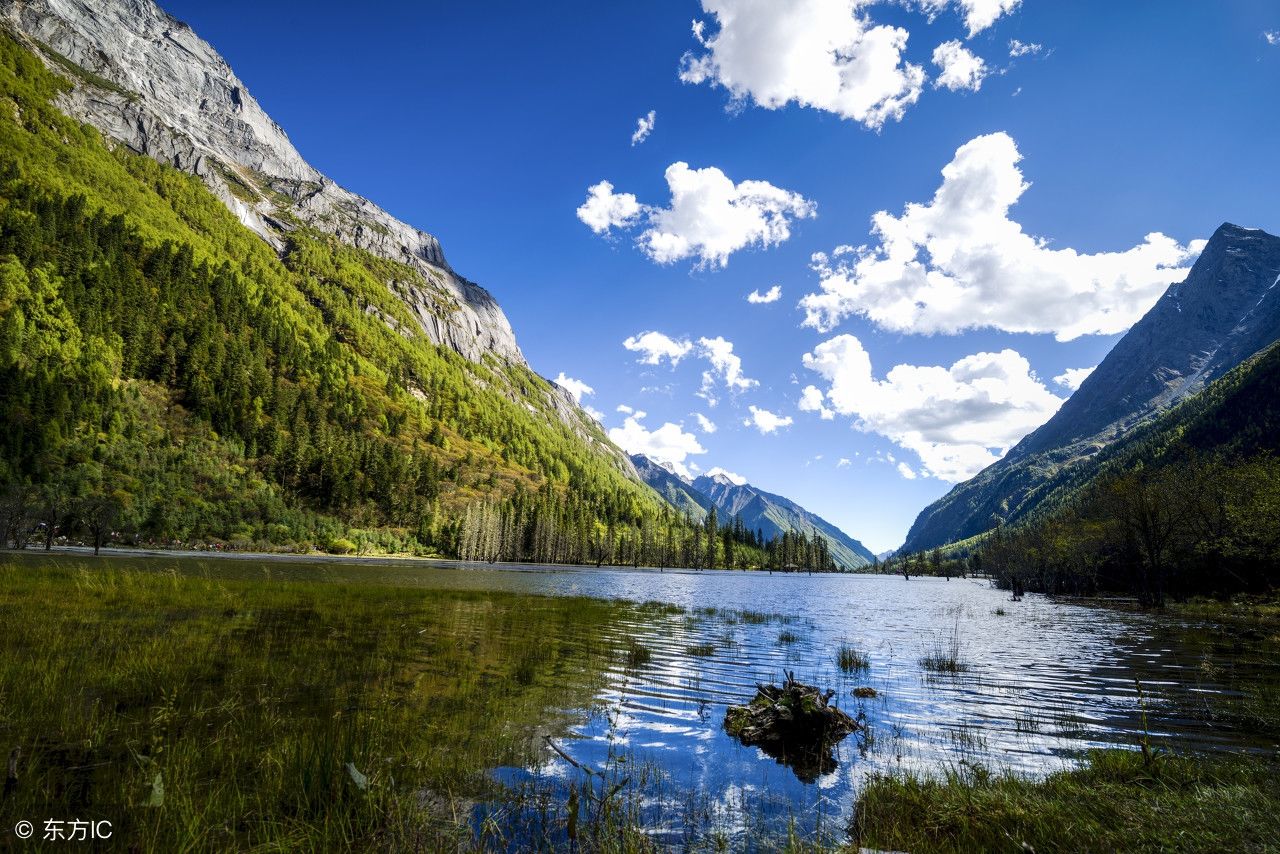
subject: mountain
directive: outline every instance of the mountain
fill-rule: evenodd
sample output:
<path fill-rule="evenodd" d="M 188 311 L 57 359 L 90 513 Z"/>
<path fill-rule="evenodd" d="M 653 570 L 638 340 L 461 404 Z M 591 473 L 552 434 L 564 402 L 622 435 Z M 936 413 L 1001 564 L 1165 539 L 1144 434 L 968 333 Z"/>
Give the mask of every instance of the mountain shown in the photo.
<path fill-rule="evenodd" d="M 244 224 L 278 250 L 284 249 L 292 232 L 301 227 L 314 229 L 376 256 L 407 265 L 421 276 L 402 295 L 416 322 L 433 342 L 446 345 L 475 362 L 488 352 L 515 363 L 524 361 L 507 318 L 490 293 L 452 271 L 436 238 L 402 222 L 369 201 L 339 186 L 309 165 L 219 54 L 188 27 L 147 0 L 2 0 L 0 15 L 13 30 L 23 35 L 56 71 L 69 75 L 76 86 L 60 94 L 56 103 L 65 114 L 90 124 L 131 149 L 198 176 Z"/>
<path fill-rule="evenodd" d="M 148 0 L 0 0 L 0 388 L 0 493 L 21 519 L 32 519 L 35 505 L 62 509 L 61 531 L 85 516 L 68 506 L 94 506 L 111 518 L 105 527 L 137 541 L 185 542 L 214 539 L 257 546 L 342 547 L 458 553 L 464 540 L 489 548 L 496 507 L 519 504 L 519 519 L 543 533 L 612 527 L 623 543 L 639 542 L 642 525 L 659 517 L 664 506 L 622 453 L 564 391 L 529 368 L 494 297 L 452 270 L 435 238 L 396 219 L 312 169 L 212 48 Z M 555 560 L 586 560 L 590 539 L 576 534 L 552 540 Z"/>
<path fill-rule="evenodd" d="M 681 477 L 666 467 L 640 454 L 630 457 L 642 478 L 670 503 L 698 521 L 714 506 L 721 522 L 740 517 L 747 530 L 762 532 L 764 540 L 768 541 L 787 531 L 811 535 L 816 531 L 827 543 L 833 559 L 843 569 L 854 570 L 871 564 L 876 558 L 867 548 L 832 524 L 787 498 L 766 492 L 746 483 L 738 483 L 723 474 L 699 477 L 691 481 Z"/>
<path fill-rule="evenodd" d="M 1120 341 L 1097 368 L 1046 424 L 1027 436 L 1004 457 L 921 512 L 900 551 L 909 553 L 972 537 L 1000 523 L 1016 521 L 1030 514 L 1063 481 L 1085 477 L 1100 451 L 1204 388 L 1280 337 L 1280 237 L 1226 223 L 1213 234 L 1184 282 L 1172 285 L 1149 312 Z"/>
<path fill-rule="evenodd" d="M 1280 342 L 1275 342 L 1193 395 L 1129 432 L 1099 453 L 1089 464 L 1069 467 L 1047 485 L 1039 505 L 1018 523 L 955 550 L 978 562 L 1001 587 L 1090 596 L 1102 590 L 1132 593 L 1148 604 L 1159 604 L 1168 596 L 1217 595 L 1274 588 L 1280 576 L 1280 455 Z"/>
<path fill-rule="evenodd" d="M 693 487 L 692 482 L 683 478 L 662 464 L 653 460 L 642 454 L 633 454 L 630 458 L 642 480 L 655 490 L 667 503 L 696 522 L 702 522 L 713 505 L 711 500 Z"/>

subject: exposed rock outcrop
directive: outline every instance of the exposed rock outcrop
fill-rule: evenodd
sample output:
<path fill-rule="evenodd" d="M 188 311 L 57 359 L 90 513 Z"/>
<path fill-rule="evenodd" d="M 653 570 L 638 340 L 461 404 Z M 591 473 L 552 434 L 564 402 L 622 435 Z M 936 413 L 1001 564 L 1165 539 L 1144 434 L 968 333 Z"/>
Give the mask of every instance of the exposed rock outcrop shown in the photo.
<path fill-rule="evenodd" d="M 147 0 L 0 0 L 0 19 L 75 85 L 58 103 L 63 110 L 135 150 L 201 177 L 247 227 L 281 250 L 291 229 L 305 225 L 378 256 L 403 263 L 420 273 L 423 281 L 407 301 L 428 337 L 475 362 L 488 353 L 507 361 L 524 363 L 506 316 L 487 290 L 454 273 L 436 238 L 399 220 L 366 199 L 343 189 L 308 164 L 218 53 L 188 27 Z"/>
<path fill-rule="evenodd" d="M 1004 457 L 920 512 L 900 552 L 910 553 L 974 536 L 1002 523 L 1016 521 L 1034 510 L 1060 480 L 1075 473 L 1104 449 L 1219 378 L 1280 337 L 1280 237 L 1225 223 L 1212 236 L 1184 282 L 1171 285 L 1158 302 L 1117 344 L 1097 368 L 1047 423 L 1027 436 Z"/>

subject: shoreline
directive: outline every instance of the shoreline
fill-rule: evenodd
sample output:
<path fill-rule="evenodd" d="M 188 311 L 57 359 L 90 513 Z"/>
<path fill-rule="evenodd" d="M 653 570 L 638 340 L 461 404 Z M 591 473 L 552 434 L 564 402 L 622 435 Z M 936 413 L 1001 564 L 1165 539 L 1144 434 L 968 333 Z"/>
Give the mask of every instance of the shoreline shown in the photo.
<path fill-rule="evenodd" d="M 599 570 L 665 574 L 726 573 L 769 576 L 820 576 L 835 575 L 874 576 L 878 573 L 850 571 L 835 572 L 775 571 L 764 569 L 664 567 L 605 564 L 565 564 L 497 561 L 493 562 L 464 561 L 460 559 L 411 555 L 338 555 L 319 552 L 306 553 L 215 550 L 172 549 L 156 546 L 135 547 L 121 546 L 103 546 L 97 556 L 91 546 L 56 545 L 48 551 L 41 546 L 4 550 L 9 554 L 59 555 L 86 558 L 122 557 L 235 560 L 280 563 L 300 563 L 379 566 L 422 565 L 443 569 L 483 569 L 522 572 Z"/>

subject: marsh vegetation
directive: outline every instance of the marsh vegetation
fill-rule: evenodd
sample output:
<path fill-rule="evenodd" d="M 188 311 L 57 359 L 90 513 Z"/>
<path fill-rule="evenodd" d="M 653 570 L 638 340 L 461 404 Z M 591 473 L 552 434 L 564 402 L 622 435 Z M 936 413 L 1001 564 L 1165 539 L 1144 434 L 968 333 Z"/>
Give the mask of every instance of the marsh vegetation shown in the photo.
<path fill-rule="evenodd" d="M 145 850 L 269 847 L 318 850 L 568 846 L 591 850 L 647 850 L 656 844 L 706 850 L 758 847 L 840 848 L 853 830 L 861 844 L 918 851 L 962 850 L 994 827 L 1053 849 L 1031 824 L 1015 823 L 1024 806 L 1061 817 L 1078 808 L 1082 827 L 1111 818 L 1083 797 L 1097 781 L 1134 824 L 1146 820 L 1142 799 L 1196 798 L 1203 821 L 1236 790 L 1259 810 L 1273 795 L 1262 774 L 1220 756 L 1191 776 L 1182 765 L 1225 743 L 1244 748 L 1275 737 L 1276 612 L 1200 603 L 1178 622 L 1028 599 L 997 623 L 992 610 L 1003 594 L 972 583 L 829 576 L 829 590 L 797 596 L 796 580 L 694 573 L 534 572 L 215 561 L 47 559 L 26 553 L 0 567 L 0 749 L 20 748 L 16 789 L 0 806 L 5 822 L 35 811 L 111 818 L 128 841 Z M 801 775 L 722 730 L 726 708 L 750 701 L 761 678 L 778 679 L 787 668 L 858 720 L 858 731 Z M 1094 674 L 1091 663 L 1132 648 L 1132 666 L 1178 676 L 1188 688 L 1117 689 L 1113 670 Z M 930 839 L 910 835 L 907 817 L 929 802 L 941 817 L 970 801 L 984 806 L 971 820 L 929 825 Z M 1061 758 L 1108 746 L 1121 747 L 1151 766 L 1140 774 L 1119 759 L 1090 759 L 1082 770 Z M 905 610 L 906 594 L 937 597 L 929 609 Z M 852 622 L 837 604 L 875 603 Z M 600 598 L 625 588 L 640 604 Z M 1146 728 L 1173 738 L 1149 738 L 1144 760 L 1140 740 Z M 1053 659 L 1065 638 L 1079 654 Z M 914 778 L 893 771 L 904 763 L 920 770 Z M 919 653 L 946 663 L 932 671 Z"/>

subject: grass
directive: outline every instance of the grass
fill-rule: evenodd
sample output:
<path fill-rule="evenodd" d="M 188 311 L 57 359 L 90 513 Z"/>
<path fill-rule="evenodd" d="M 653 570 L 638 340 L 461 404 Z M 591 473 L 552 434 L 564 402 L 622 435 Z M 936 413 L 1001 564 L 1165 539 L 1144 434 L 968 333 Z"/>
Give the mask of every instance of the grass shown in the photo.
<path fill-rule="evenodd" d="M 650 663 L 652 659 L 652 654 L 650 649 L 637 641 L 633 639 L 628 639 L 624 656 L 628 667 L 634 669 L 642 667 Z"/>
<path fill-rule="evenodd" d="M 919 659 L 920 666 L 929 673 L 942 674 L 956 674 L 969 671 L 971 667 L 970 663 L 963 659 L 958 631 L 953 631 L 949 638 L 941 638 L 936 640 L 932 648 L 923 656 Z"/>
<path fill-rule="evenodd" d="M 855 847 L 933 854 L 975 851 L 1123 851 L 1144 852 L 1273 851 L 1280 839 L 1280 758 L 1274 753 L 1179 756 L 1152 747 L 1150 736 L 1142 735 L 1135 750 L 1091 750 L 1081 767 L 1035 780 L 1013 774 L 994 775 L 973 764 L 935 776 L 908 774 L 873 777 L 862 790 L 850 829 Z M 1255 733 L 1262 744 L 1280 743 L 1280 695 L 1274 664 L 1280 660 L 1280 599 L 1269 597 L 1242 597 L 1230 601 L 1204 600 L 1168 605 L 1170 615 L 1189 622 L 1163 624 L 1177 645 L 1201 646 L 1232 663 L 1205 676 L 1228 691 L 1199 692 L 1203 708 L 1169 707 L 1167 714 L 1195 716 L 1211 725 Z M 1052 730 L 1070 737 L 1084 737 L 1084 725 L 1064 712 L 1050 710 L 1047 721 Z M 1041 732 L 1046 724 L 1030 714 L 1015 721 L 1017 732 Z M 938 658 L 959 659 L 948 647 Z"/>
<path fill-rule="evenodd" d="M 70 564 L 42 566 L 25 561 L 0 567 L 0 751 L 20 750 L 17 786 L 0 804 L 0 827 L 32 815 L 113 820 L 117 841 L 139 850 L 271 850 L 430 849 L 478 844 L 466 822 L 470 803 L 498 793 L 487 769 L 536 763 L 545 749 L 533 735 L 560 709 L 592 700 L 611 656 L 598 639 L 629 606 L 599 601 L 323 583 L 228 581 Z"/>
<path fill-rule="evenodd" d="M 697 657 L 709 657 L 715 654 L 716 648 L 714 644 L 710 643 L 701 643 L 688 646 L 685 649 L 685 653 L 690 656 Z"/>
<path fill-rule="evenodd" d="M 1152 763 L 1136 751 L 1110 750 L 1090 752 L 1084 767 L 1034 781 L 1011 774 L 991 775 L 978 766 L 951 772 L 938 780 L 909 775 L 876 777 L 863 789 L 851 828 L 857 847 L 915 852 L 1024 851 L 1120 851 L 1135 852 L 1270 851 L 1280 838 L 1280 769 L 1273 760 L 1238 757 L 1227 761 L 1166 756 Z"/>
<path fill-rule="evenodd" d="M 837 651 L 837 663 L 840 669 L 847 673 L 852 673 L 869 670 L 870 666 L 870 659 L 868 654 L 849 644 L 841 644 Z"/>
<path fill-rule="evenodd" d="M 778 636 L 778 643 L 783 644 L 792 644 L 797 642 L 801 639 L 799 635 L 789 630 L 782 630 Z"/>

